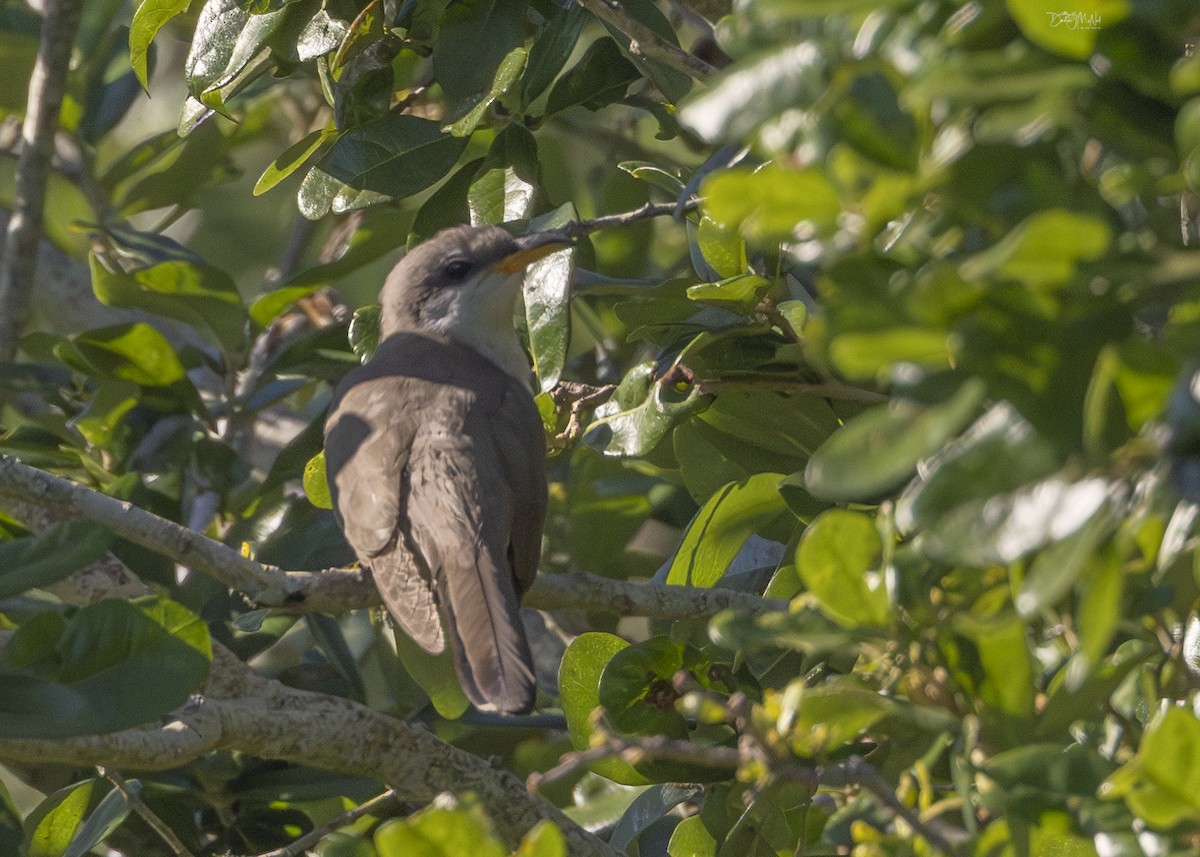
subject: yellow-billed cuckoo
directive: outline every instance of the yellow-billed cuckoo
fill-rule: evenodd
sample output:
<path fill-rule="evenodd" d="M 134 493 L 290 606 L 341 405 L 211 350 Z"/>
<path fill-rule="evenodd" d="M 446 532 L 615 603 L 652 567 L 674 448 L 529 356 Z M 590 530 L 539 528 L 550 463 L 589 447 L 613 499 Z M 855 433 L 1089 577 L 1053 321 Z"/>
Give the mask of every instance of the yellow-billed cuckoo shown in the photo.
<path fill-rule="evenodd" d="M 363 566 L 370 569 L 386 606 L 400 627 L 429 653 L 441 653 L 448 638 L 463 689 L 474 705 L 520 714 L 531 709 L 536 689 L 531 657 L 519 613 L 519 599 L 532 583 L 537 569 L 546 505 L 545 438 L 529 385 L 530 367 L 514 326 L 514 309 L 526 265 L 566 244 L 561 235 L 538 234 L 513 239 L 504 229 L 489 226 L 447 228 L 411 250 L 390 273 L 382 290 L 380 343 L 370 362 L 349 372 L 335 391 L 325 426 L 326 471 L 338 521 Z"/>

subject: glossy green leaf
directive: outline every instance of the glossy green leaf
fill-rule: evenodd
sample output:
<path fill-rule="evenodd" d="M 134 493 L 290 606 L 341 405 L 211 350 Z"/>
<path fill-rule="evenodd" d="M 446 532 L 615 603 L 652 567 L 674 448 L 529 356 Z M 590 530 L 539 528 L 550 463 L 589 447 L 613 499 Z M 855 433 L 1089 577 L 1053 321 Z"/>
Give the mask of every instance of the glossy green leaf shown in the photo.
<path fill-rule="evenodd" d="M 486 92 L 505 56 L 523 42 L 526 0 L 468 0 L 449 6 L 442 17 L 439 32 L 433 48 L 432 65 L 433 73 L 451 103 L 458 103 Z"/>
<path fill-rule="evenodd" d="M 168 340 L 152 326 L 139 322 L 92 330 L 73 338 L 70 343 L 75 354 L 98 375 L 125 380 L 147 387 L 167 387 L 187 381 L 185 369 Z"/>
<path fill-rule="evenodd" d="M 770 284 L 770 280 L 754 275 L 741 275 L 713 283 L 704 283 L 689 287 L 686 293 L 689 299 L 722 307 L 739 314 L 748 314 L 757 306 Z"/>
<path fill-rule="evenodd" d="M 111 532 L 84 518 L 74 518 L 55 524 L 39 535 L 0 542 L 0 598 L 7 598 L 33 588 L 53 583 L 100 559 L 107 551 L 112 539 Z"/>
<path fill-rule="evenodd" d="M 106 305 L 141 309 L 163 316 L 183 321 L 201 330 L 208 330 L 227 354 L 239 354 L 245 347 L 247 314 L 233 280 L 224 272 L 212 266 L 184 260 L 171 260 L 129 272 L 110 270 L 96 255 L 90 257 L 93 288 L 98 298 Z"/>
<path fill-rule="evenodd" d="M 559 694 L 571 741 L 578 750 L 589 748 L 594 732 L 590 718 L 599 705 L 599 686 L 603 672 L 612 657 L 629 645 L 624 639 L 602 632 L 587 632 L 576 637 L 565 650 L 559 670 Z M 633 785 L 645 784 L 648 780 L 620 759 L 611 758 L 592 763 L 591 770 L 616 782 Z"/>
<path fill-rule="evenodd" d="M 836 680 L 822 686 L 806 688 L 800 683 L 793 683 L 785 692 L 780 720 L 790 724 L 787 737 L 794 752 L 803 758 L 820 758 L 825 754 L 836 750 L 857 738 L 881 720 L 892 707 L 887 698 L 852 680 Z M 787 706 L 793 690 L 799 691 L 795 708 L 789 711 Z"/>
<path fill-rule="evenodd" d="M 938 451 L 946 441 L 965 427 L 983 401 L 985 389 L 981 383 L 971 381 L 966 383 L 947 401 L 932 407 L 902 401 L 874 408 L 856 417 L 814 453 L 805 470 L 805 483 L 811 494 L 819 499 L 835 501 L 864 501 L 874 499 L 899 487 L 912 475 L 920 461 Z"/>
<path fill-rule="evenodd" d="M 307 177 L 300 191 L 303 213 L 312 220 L 330 211 L 340 212 L 362 207 L 383 199 L 403 199 L 428 187 L 448 173 L 465 147 L 466 139 L 442 133 L 438 123 L 406 114 L 392 113 L 353 129 L 342 135 Z"/>
<path fill-rule="evenodd" d="M 660 734 L 683 739 L 687 734 L 687 724 L 683 715 L 676 711 L 673 704 L 680 694 L 673 687 L 672 680 L 676 673 L 685 668 L 685 644 L 665 637 L 655 637 L 650 640 L 622 648 L 613 654 L 604 668 L 598 685 L 598 700 L 616 728 L 630 734 Z"/>
<path fill-rule="evenodd" d="M 603 36 L 591 44 L 579 62 L 558 80 L 551 91 L 546 105 L 546 114 L 550 115 L 574 106 L 582 106 L 590 110 L 596 110 L 621 99 L 632 82 L 640 78 L 640 74 L 612 39 Z"/>
<path fill-rule="evenodd" d="M 589 16 L 581 5 L 551 6 L 551 14 L 533 41 L 522 82 L 521 102 L 526 108 L 546 90 L 571 56 L 583 26 Z"/>
<path fill-rule="evenodd" d="M 348 337 L 351 348 L 361 363 L 366 363 L 372 358 L 379 343 L 380 333 L 381 305 L 374 304 L 356 309 L 349 326 Z"/>
<path fill-rule="evenodd" d="M 498 224 L 528 218 L 533 212 L 539 190 L 540 172 L 537 142 L 531 133 L 521 126 L 512 123 L 497 136 L 471 184 L 467 198 L 472 223 Z"/>
<path fill-rule="evenodd" d="M 746 245 L 739 235 L 707 216 L 701 216 L 695 231 L 695 238 L 706 263 L 722 278 L 736 278 L 746 273 L 747 267 Z"/>
<path fill-rule="evenodd" d="M 570 333 L 570 287 L 574 264 L 574 248 L 564 248 L 533 263 L 526 271 L 523 288 L 523 303 L 535 375 L 541 391 L 550 391 L 558 383 L 566 360 Z M 559 228 L 578 218 L 573 204 L 567 203 L 535 219 L 529 223 L 528 232 L 534 232 Z"/>
<path fill-rule="evenodd" d="M 783 476 L 775 473 L 759 473 L 742 482 L 730 483 L 714 494 L 697 513 L 690 525 L 668 571 L 666 582 L 672 585 L 685 585 L 708 588 L 717 584 L 751 533 L 763 528 L 783 515 L 791 516 L 787 505 L 777 488 Z"/>
<path fill-rule="evenodd" d="M 251 14 L 239 0 L 206 0 L 197 21 L 185 67 L 185 74 L 190 94 L 212 107 L 205 97 L 233 80 L 258 53 L 269 38 L 284 22 L 287 12 L 287 8 L 263 14 Z"/>
<path fill-rule="evenodd" d="M 1136 755 L 1106 781 L 1100 791 L 1101 797 L 1122 798 L 1136 816 L 1152 827 L 1164 829 L 1180 823 L 1200 821 L 1200 721 L 1189 709 L 1171 706 L 1156 716 L 1143 736 Z"/>
<path fill-rule="evenodd" d="M 83 820 L 96 783 L 96 779 L 88 779 L 63 788 L 47 796 L 33 811 L 25 821 L 25 839 L 22 845 L 22 854 L 26 857 L 62 857 Z"/>
<path fill-rule="evenodd" d="M 646 455 L 665 438 L 676 423 L 707 406 L 710 397 L 701 395 L 694 386 L 683 395 L 664 388 L 663 384 L 651 380 L 653 365 L 643 364 L 630 371 L 621 386 L 634 377 L 645 378 L 646 397 L 638 404 L 623 408 L 620 394 L 594 411 L 596 419 L 587 427 L 582 442 L 608 455 L 622 457 Z"/>
<path fill-rule="evenodd" d="M 796 570 L 808 591 L 815 597 L 823 612 L 849 629 L 861 625 L 888 626 L 891 612 L 884 571 L 878 567 L 882 549 L 880 537 L 873 521 L 862 513 L 833 509 L 820 514 L 806 529 L 798 545 L 796 557 Z"/>
<path fill-rule="evenodd" d="M 701 187 L 701 194 L 704 198 L 703 212 L 718 224 L 737 229 L 748 238 L 756 241 L 781 240 L 794 237 L 804 224 L 809 224 L 819 234 L 829 233 L 835 228 L 841 205 L 837 192 L 824 173 L 816 169 L 794 170 L 770 164 L 754 172 L 745 168 L 736 168 L 716 173 L 705 180 Z"/>
<path fill-rule="evenodd" d="M 148 88 L 148 53 L 151 43 L 160 29 L 173 18 L 186 12 L 191 4 L 191 0 L 142 0 L 133 16 L 129 32 L 129 50 L 131 66 L 143 88 Z"/>
<path fill-rule="evenodd" d="M 412 225 L 407 244 L 410 249 L 418 243 L 427 239 L 442 229 L 468 222 L 471 216 L 468 200 L 471 185 L 485 162 L 485 158 L 477 158 L 463 165 L 429 196 L 418 211 Z"/>
<path fill-rule="evenodd" d="M 112 833 L 130 815 L 131 807 L 124 795 L 114 787 L 101 800 L 79 829 L 63 853 L 61 857 L 82 857 L 107 839 Z M 137 780 L 128 780 L 125 785 L 135 796 L 141 793 L 141 783 Z"/>
<path fill-rule="evenodd" d="M 520 77 L 526 61 L 527 53 L 523 47 L 515 47 L 507 54 L 498 68 L 490 89 L 476 105 L 460 118 L 444 127 L 445 131 L 457 137 L 469 137 L 483 120 L 489 107 L 503 96 Z"/>
<path fill-rule="evenodd" d="M 330 141 L 336 134 L 334 129 L 327 127 L 310 133 L 285 150 L 266 168 L 254 186 L 253 193 L 256 196 L 266 193 L 306 163 L 319 149 Z"/>

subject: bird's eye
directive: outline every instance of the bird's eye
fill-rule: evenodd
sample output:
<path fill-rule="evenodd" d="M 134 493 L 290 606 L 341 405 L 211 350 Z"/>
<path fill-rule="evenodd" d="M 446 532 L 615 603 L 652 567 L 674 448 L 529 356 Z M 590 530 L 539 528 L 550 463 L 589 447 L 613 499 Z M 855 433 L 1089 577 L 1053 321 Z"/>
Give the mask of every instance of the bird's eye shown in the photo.
<path fill-rule="evenodd" d="M 471 265 L 468 261 L 460 259 L 456 259 L 448 262 L 444 265 L 443 272 L 449 279 L 457 281 L 465 278 L 471 269 Z"/>

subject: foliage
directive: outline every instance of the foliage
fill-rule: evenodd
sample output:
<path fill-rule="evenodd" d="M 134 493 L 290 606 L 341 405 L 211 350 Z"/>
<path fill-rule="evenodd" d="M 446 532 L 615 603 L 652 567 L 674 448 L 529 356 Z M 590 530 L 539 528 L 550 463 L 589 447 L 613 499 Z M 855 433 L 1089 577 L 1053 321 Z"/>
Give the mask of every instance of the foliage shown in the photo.
<path fill-rule="evenodd" d="M 320 425 L 332 382 L 373 349 L 375 314 L 327 312 L 323 288 L 336 283 L 355 304 L 370 304 L 389 251 L 463 220 L 543 228 L 698 193 L 703 203 L 677 222 L 630 221 L 532 269 L 524 317 L 549 434 L 568 427 L 550 392 L 561 377 L 616 389 L 554 456 L 544 575 L 575 570 L 788 599 L 789 609 L 635 624 L 613 609 L 558 617 L 575 635 L 539 707 L 563 712 L 566 728 L 441 719 L 464 710 L 445 662 L 430 664 L 364 617 L 255 610 L 212 578 L 177 571 L 154 551 L 75 521 L 32 534 L 0 497 L 0 662 L 0 739 L 95 735 L 157 720 L 202 687 L 216 641 L 282 682 L 428 720 L 441 736 L 528 773 L 549 771 L 566 748 L 584 753 L 542 792 L 620 849 L 644 855 L 1185 854 L 1196 849 L 1200 560 L 1200 256 L 1196 252 L 1200 151 L 1200 16 L 1186 0 L 1082 2 L 1063 12 L 1029 0 L 966 3 L 745 0 L 709 29 L 695 10 L 642 0 L 619 3 L 624 27 L 658 34 L 633 51 L 621 23 L 551 0 L 211 0 L 87 3 L 61 123 L 75 160 L 52 181 L 45 235 L 89 277 L 102 304 L 137 312 L 78 318 L 46 301 L 22 346 L 27 359 L 0 371 L 0 450 L 203 532 L 281 568 L 318 569 L 350 559 L 320 493 Z M 195 854 L 276 849 L 382 790 L 380 783 L 222 752 L 129 783 Z M 100 781 L 29 763 L 0 770 L 0 842 L 39 855 L 80 854 L 102 841 L 129 854 L 167 853 L 156 834 Z M 318 854 L 566 853 L 552 826 L 502 845 L 477 805 L 430 807 L 404 821 L 368 815 L 323 838 Z M 73 607 L 48 593 L 108 549 L 156 592 L 148 599 Z M 22 5 L 0 5 L 0 112 L 22 111 L 40 21 Z M 141 83 L 160 105 L 176 79 L 188 87 L 177 129 L 160 114 L 147 136 Z M 300 428 L 274 459 L 256 454 L 253 427 L 282 420 Z M 45 800 L 19 809 L 6 790 L 19 773 Z M 1 154 L 0 203 L 11 201 L 15 160 Z"/>

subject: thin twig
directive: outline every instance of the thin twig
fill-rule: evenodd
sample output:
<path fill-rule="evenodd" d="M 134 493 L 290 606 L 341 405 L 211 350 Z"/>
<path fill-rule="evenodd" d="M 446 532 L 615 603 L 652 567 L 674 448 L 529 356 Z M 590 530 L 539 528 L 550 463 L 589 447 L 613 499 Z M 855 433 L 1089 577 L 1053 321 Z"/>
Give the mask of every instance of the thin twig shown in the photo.
<path fill-rule="evenodd" d="M 625 11 L 617 0 L 575 0 L 581 6 L 606 23 L 628 36 L 630 40 L 628 48 L 632 55 L 661 63 L 700 81 L 704 81 L 717 71 L 714 67 L 698 57 L 667 41 L 645 25 L 633 18 Z"/>
<path fill-rule="evenodd" d="M 397 801 L 398 797 L 394 789 L 389 789 L 381 794 L 323 824 L 316 827 L 286 846 L 264 853 L 258 857 L 297 857 L 319 842 L 327 835 L 353 823 L 363 816 L 370 814 L 382 807 Z"/>
<path fill-rule="evenodd" d="M 130 786 L 117 771 L 98 764 L 96 769 L 100 776 L 108 780 L 124 798 L 134 812 L 163 839 L 177 857 L 193 857 L 191 852 L 163 820 L 159 818 Z"/>
<path fill-rule="evenodd" d="M 564 449 L 573 445 L 583 433 L 583 412 L 594 409 L 608 400 L 616 391 L 617 385 L 611 384 L 598 387 L 577 382 L 561 381 L 550 394 L 559 413 L 569 408 L 568 422 L 564 429 L 553 437 L 552 443 L 556 448 Z"/>
<path fill-rule="evenodd" d="M 680 207 L 677 202 L 661 203 L 646 203 L 637 209 L 617 214 L 607 215 L 587 220 L 570 222 L 560 230 L 568 239 L 574 239 L 598 230 L 627 225 L 645 219 L 662 216 L 676 216 L 698 208 L 701 200 L 693 197 Z"/>
<path fill-rule="evenodd" d="M 888 401 L 888 397 L 884 394 L 851 386 L 834 381 L 812 383 L 781 379 L 757 378 L 738 378 L 705 380 L 697 383 L 699 395 L 736 392 L 776 392 L 792 395 L 806 395 L 820 398 L 871 403 L 882 403 Z"/>
<path fill-rule="evenodd" d="M 0 360 L 12 360 L 18 349 L 18 342 L 28 317 L 43 229 L 45 199 L 53 150 L 53 140 L 58 124 L 72 49 L 82 10 L 82 0 L 49 0 L 36 62 L 30 79 L 26 115 L 22 131 L 23 144 L 16 171 L 13 208 L 0 255 Z"/>

